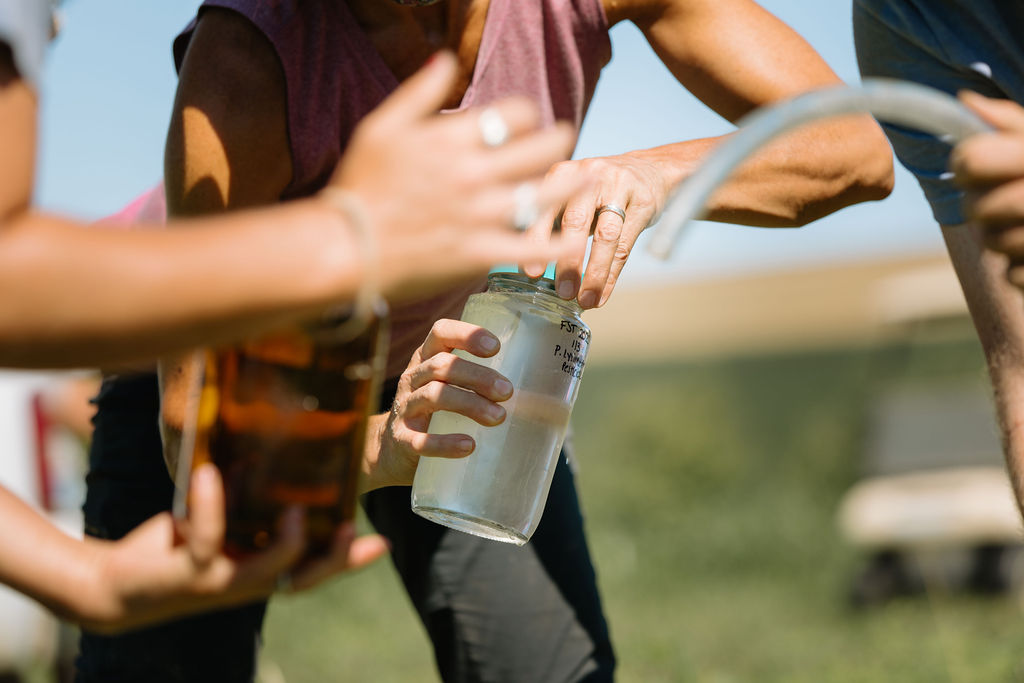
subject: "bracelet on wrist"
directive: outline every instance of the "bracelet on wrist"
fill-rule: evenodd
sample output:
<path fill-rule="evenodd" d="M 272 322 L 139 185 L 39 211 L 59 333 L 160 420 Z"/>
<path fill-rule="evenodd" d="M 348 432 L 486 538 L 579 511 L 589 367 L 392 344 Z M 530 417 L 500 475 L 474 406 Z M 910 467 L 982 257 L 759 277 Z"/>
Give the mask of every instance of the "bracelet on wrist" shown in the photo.
<path fill-rule="evenodd" d="M 328 187 L 323 190 L 320 196 L 327 201 L 329 205 L 339 213 L 343 223 L 355 236 L 362 264 L 361 273 L 361 280 L 351 309 L 339 307 L 328 312 L 328 318 L 347 312 L 348 318 L 331 332 L 331 337 L 339 342 L 353 338 L 363 331 L 375 314 L 375 308 L 380 300 L 379 281 L 379 254 L 376 240 L 370 225 L 369 218 L 359 199 L 351 193 L 335 187 Z"/>

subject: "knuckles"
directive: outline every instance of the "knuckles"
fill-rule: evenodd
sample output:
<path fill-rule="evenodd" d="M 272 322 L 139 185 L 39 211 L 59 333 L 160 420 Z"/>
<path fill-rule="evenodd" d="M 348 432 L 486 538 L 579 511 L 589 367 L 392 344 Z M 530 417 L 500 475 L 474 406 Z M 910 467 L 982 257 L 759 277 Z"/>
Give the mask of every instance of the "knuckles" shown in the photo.
<path fill-rule="evenodd" d="M 562 179 L 572 174 L 576 173 L 578 167 L 577 164 L 583 163 L 578 161 L 561 161 L 552 165 L 546 174 L 546 179 Z"/>
<path fill-rule="evenodd" d="M 626 241 L 620 241 L 615 249 L 614 258 L 616 261 L 625 262 L 631 254 L 632 244 Z"/>
<path fill-rule="evenodd" d="M 660 210 L 660 201 L 648 188 L 646 184 L 635 190 L 630 198 L 629 208 L 631 212 L 635 212 L 649 218 Z"/>
<path fill-rule="evenodd" d="M 435 321 L 431 326 L 428 336 L 434 340 L 446 337 L 450 327 L 450 320 L 442 318 Z"/>
<path fill-rule="evenodd" d="M 622 230 L 622 224 L 617 218 L 601 221 L 599 221 L 595 229 L 594 236 L 596 240 L 609 243 L 618 241 Z"/>
<path fill-rule="evenodd" d="M 431 381 L 419 389 L 417 393 L 421 395 L 423 399 L 432 404 L 440 404 L 443 397 L 445 386 L 442 382 L 436 381 Z"/>
<path fill-rule="evenodd" d="M 425 365 L 431 377 L 436 380 L 447 380 L 451 378 L 453 367 L 457 357 L 448 352 L 443 352 L 435 355 L 426 361 Z"/>
<path fill-rule="evenodd" d="M 588 230 L 591 221 L 593 217 L 593 209 L 584 209 L 578 206 L 568 207 L 563 211 L 561 223 L 563 230 L 567 229 L 572 230 Z"/>
<path fill-rule="evenodd" d="M 577 168 L 587 173 L 592 174 L 598 177 L 605 178 L 617 174 L 618 166 L 605 157 L 594 157 L 576 161 Z M 565 162 L 569 164 L 575 162 Z"/>

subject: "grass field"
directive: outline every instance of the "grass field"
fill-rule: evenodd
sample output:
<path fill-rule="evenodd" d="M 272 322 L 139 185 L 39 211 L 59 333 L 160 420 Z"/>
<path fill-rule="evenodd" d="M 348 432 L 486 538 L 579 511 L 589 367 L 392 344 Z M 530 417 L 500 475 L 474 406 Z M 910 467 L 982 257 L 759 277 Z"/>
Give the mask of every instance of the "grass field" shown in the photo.
<path fill-rule="evenodd" d="M 620 681 L 691 681 L 705 683 L 760 681 L 854 682 L 1024 681 L 1024 623 L 1019 602 L 1008 598 L 979 598 L 938 591 L 859 613 L 846 606 L 847 585 L 863 559 L 836 534 L 835 511 L 839 496 L 857 477 L 867 407 L 885 382 L 983 382 L 980 352 L 973 342 L 949 342 L 914 347 L 793 354 L 652 366 L 588 368 L 574 416 L 581 492 L 595 561 L 620 662 Z M 334 680 L 387 682 L 436 680 L 426 640 L 389 565 L 384 563 L 307 595 L 274 600 L 266 631 L 264 680 L 310 683 Z"/>

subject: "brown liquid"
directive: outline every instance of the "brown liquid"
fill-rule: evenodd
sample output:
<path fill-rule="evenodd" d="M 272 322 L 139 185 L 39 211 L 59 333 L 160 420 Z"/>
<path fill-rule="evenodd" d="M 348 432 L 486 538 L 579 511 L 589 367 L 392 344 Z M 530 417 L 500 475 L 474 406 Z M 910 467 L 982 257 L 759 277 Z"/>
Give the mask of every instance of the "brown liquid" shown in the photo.
<path fill-rule="evenodd" d="M 220 469 L 225 485 L 227 515 L 226 550 L 235 555 L 263 550 L 275 540 L 277 520 L 290 504 L 306 508 L 307 558 L 327 554 L 339 523 L 354 519 L 358 482 L 368 414 L 375 406 L 386 333 L 384 321 L 378 317 L 358 338 L 342 343 L 318 340 L 302 330 L 272 335 L 239 346 L 208 353 L 192 467 L 210 460 Z"/>

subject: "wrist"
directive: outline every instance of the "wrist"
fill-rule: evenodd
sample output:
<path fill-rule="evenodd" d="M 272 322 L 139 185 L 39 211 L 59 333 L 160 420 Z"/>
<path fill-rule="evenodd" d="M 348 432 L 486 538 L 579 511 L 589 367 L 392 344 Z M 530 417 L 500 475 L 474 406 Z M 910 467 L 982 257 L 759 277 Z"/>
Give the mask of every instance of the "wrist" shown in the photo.
<path fill-rule="evenodd" d="M 667 197 L 677 185 L 690 176 L 700 165 L 714 145 L 713 139 L 703 139 L 682 143 L 678 143 L 652 148 L 628 152 L 625 154 L 643 163 L 657 177 L 649 179 L 655 181 L 663 196 Z"/>
<path fill-rule="evenodd" d="M 382 452 L 385 447 L 385 434 L 390 413 L 371 415 L 368 419 L 363 455 L 362 470 L 358 489 L 359 495 L 390 485 L 382 479 L 383 474 L 381 464 L 383 459 Z"/>
<path fill-rule="evenodd" d="M 319 192 L 315 197 L 333 213 L 336 225 L 344 235 L 343 248 L 347 250 L 349 259 L 357 262 L 357 284 L 355 291 L 356 307 L 369 308 L 380 294 L 380 266 L 379 247 L 373 223 L 361 198 L 353 193 L 335 186 L 328 186 Z"/>
<path fill-rule="evenodd" d="M 346 218 L 326 196 L 322 190 L 318 195 L 291 203 L 297 211 L 291 238 L 297 250 L 306 255 L 306 268 L 303 274 L 308 299 L 316 304 L 320 311 L 336 306 L 340 302 L 354 301 L 363 285 L 365 274 L 368 268 L 363 256 L 358 236 L 349 225 Z"/>
<path fill-rule="evenodd" d="M 80 542 L 79 556 L 75 561 L 76 570 L 66 586 L 69 596 L 68 610 L 71 618 L 85 629 L 95 632 L 108 633 L 117 631 L 117 624 L 124 612 L 122 597 L 119 590 L 121 583 L 115 574 L 114 563 L 115 543 L 87 538 Z"/>

